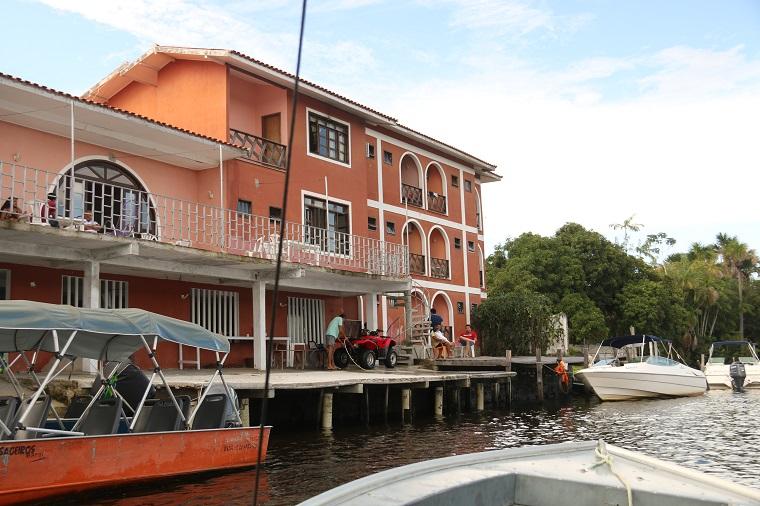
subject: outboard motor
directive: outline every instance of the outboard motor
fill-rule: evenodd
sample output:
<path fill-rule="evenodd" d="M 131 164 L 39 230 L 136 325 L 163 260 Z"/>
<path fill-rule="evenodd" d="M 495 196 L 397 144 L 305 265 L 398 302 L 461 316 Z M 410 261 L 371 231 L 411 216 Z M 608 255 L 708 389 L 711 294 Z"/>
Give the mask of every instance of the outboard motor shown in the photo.
<path fill-rule="evenodd" d="M 737 358 L 730 366 L 729 374 L 731 378 L 732 386 L 733 390 L 737 392 L 743 392 L 744 388 L 743 386 L 745 381 L 746 375 L 745 366 Z"/>

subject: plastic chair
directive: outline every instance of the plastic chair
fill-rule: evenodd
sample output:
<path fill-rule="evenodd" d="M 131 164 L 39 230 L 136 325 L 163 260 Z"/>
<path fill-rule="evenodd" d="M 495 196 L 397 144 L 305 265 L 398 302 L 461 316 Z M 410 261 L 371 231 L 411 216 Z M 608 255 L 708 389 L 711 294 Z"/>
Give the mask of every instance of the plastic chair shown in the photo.
<path fill-rule="evenodd" d="M 170 399 L 162 399 L 160 400 L 153 400 L 151 408 L 145 424 L 140 426 L 140 431 L 136 423 L 134 432 L 166 432 L 179 430 L 182 426 L 182 420 L 172 400 Z M 182 410 L 183 414 L 187 420 L 190 403 L 190 396 L 176 396 L 176 399 Z M 140 418 L 143 418 L 141 411 Z"/>
<path fill-rule="evenodd" d="M 0 420 L 11 430 L 13 429 L 12 422 L 16 415 L 16 410 L 20 402 L 17 397 L 9 396 L 2 396 L 0 399 Z M 8 435 L 4 434 L 4 436 L 9 437 Z"/>
<path fill-rule="evenodd" d="M 293 367 L 296 368 L 296 358 L 300 356 L 300 368 L 304 370 L 307 357 L 308 348 L 306 343 L 292 343 L 289 351 L 293 354 Z"/>
<path fill-rule="evenodd" d="M 82 395 L 80 396 L 75 396 L 71 401 L 65 413 L 64 418 L 80 418 L 84 412 L 86 408 L 92 400 L 92 395 Z"/>
<path fill-rule="evenodd" d="M 51 398 L 47 396 L 38 398 L 28 415 L 24 421 L 24 427 L 44 427 L 51 404 Z M 38 433 L 34 431 L 24 430 L 17 430 L 13 438 L 17 440 L 33 439 L 38 437 Z M 30 404 L 31 398 L 23 401 L 17 411 L 14 420 L 12 429 L 18 425 L 20 418 Z"/>
<path fill-rule="evenodd" d="M 100 399 L 93 405 L 85 416 L 80 425 L 78 430 L 88 436 L 113 434 L 117 432 L 122 412 L 122 408 L 123 402 L 121 397 L 109 399 Z"/>
<path fill-rule="evenodd" d="M 201 405 L 198 409 L 193 420 L 192 426 L 192 430 L 216 429 L 224 427 L 226 414 L 227 398 L 227 394 L 208 394 Z"/>

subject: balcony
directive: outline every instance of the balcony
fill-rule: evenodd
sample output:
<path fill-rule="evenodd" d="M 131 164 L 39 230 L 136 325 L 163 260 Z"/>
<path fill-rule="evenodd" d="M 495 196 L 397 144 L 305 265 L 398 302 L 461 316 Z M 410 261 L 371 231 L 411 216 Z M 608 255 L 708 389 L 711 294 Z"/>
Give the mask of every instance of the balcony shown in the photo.
<path fill-rule="evenodd" d="M 449 260 L 430 257 L 431 267 L 431 277 L 443 279 L 449 279 Z"/>
<path fill-rule="evenodd" d="M 402 182 L 402 203 L 405 203 L 409 205 L 422 208 L 423 206 L 422 189 L 416 187 L 411 185 L 403 184 Z"/>
<path fill-rule="evenodd" d="M 248 154 L 245 158 L 258 163 L 284 170 L 286 168 L 287 156 L 287 146 L 238 130 L 230 129 L 230 142 L 247 150 Z"/>
<path fill-rule="evenodd" d="M 409 269 L 412 274 L 416 274 L 425 275 L 425 270 L 426 264 L 424 255 L 412 253 L 409 253 Z"/>
<path fill-rule="evenodd" d="M 435 192 L 428 192 L 428 210 L 436 212 L 443 214 L 447 213 L 446 197 Z"/>
<path fill-rule="evenodd" d="M 0 211 L 0 220 L 21 221 L 47 227 L 88 232 L 88 227 L 83 218 L 85 210 L 91 211 L 99 230 L 89 232 L 125 238 L 154 241 L 168 244 L 255 258 L 274 260 L 281 241 L 283 248 L 283 260 L 287 262 L 400 278 L 408 276 L 407 246 L 400 244 L 307 226 L 285 221 L 284 238 L 280 241 L 280 221 L 201 204 L 83 178 L 57 174 L 0 161 L 0 202 L 8 202 L 9 207 Z M 47 216 L 49 192 L 58 195 L 53 204 L 55 218 Z M 15 209 L 12 203 L 15 198 L 17 203 Z"/>

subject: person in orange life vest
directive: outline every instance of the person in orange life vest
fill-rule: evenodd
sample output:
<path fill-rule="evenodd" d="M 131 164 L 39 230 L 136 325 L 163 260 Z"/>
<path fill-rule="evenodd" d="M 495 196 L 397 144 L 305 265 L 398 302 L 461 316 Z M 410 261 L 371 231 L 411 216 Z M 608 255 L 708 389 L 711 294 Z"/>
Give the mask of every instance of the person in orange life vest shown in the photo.
<path fill-rule="evenodd" d="M 475 355 L 475 345 L 477 341 L 477 333 L 472 329 L 471 325 L 467 324 L 464 331 L 460 334 L 459 338 L 459 342 L 461 346 L 465 347 L 465 354 L 474 357 Z"/>

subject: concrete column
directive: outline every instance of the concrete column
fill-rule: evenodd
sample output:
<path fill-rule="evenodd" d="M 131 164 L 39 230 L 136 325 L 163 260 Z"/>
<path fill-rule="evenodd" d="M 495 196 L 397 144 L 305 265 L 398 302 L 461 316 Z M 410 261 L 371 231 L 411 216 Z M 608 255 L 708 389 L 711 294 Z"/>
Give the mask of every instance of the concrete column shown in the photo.
<path fill-rule="evenodd" d="M 402 418 L 402 422 L 406 422 L 408 416 L 410 418 L 411 402 L 411 389 L 406 388 L 401 390 L 401 404 Z"/>
<path fill-rule="evenodd" d="M 252 287 L 253 326 L 254 344 L 254 367 L 259 370 L 266 370 L 266 320 L 265 316 L 266 312 L 266 283 L 262 281 L 256 281 Z"/>
<path fill-rule="evenodd" d="M 324 392 L 322 398 L 321 423 L 321 427 L 324 429 L 332 429 L 333 425 L 333 392 Z"/>
<path fill-rule="evenodd" d="M 480 412 L 484 411 L 484 387 L 483 383 L 476 383 L 476 411 Z"/>
<path fill-rule="evenodd" d="M 499 407 L 499 403 L 500 385 L 499 383 L 493 383 L 493 406 L 495 407 Z"/>
<path fill-rule="evenodd" d="M 365 321 L 369 330 L 375 330 L 379 328 L 378 321 L 377 294 L 378 293 L 367 293 L 363 295 L 364 307 Z"/>
<path fill-rule="evenodd" d="M 240 398 L 240 416 L 243 427 L 250 427 L 250 399 L 246 398 Z"/>
<path fill-rule="evenodd" d="M 85 262 L 83 269 L 83 307 L 92 309 L 96 309 L 100 307 L 100 262 Z M 74 366 L 83 372 L 92 373 L 97 373 L 97 361 L 92 359 L 78 359 Z"/>
<path fill-rule="evenodd" d="M 443 387 L 435 387 L 434 408 L 434 415 L 439 416 L 443 416 L 443 397 L 444 391 Z"/>

